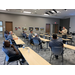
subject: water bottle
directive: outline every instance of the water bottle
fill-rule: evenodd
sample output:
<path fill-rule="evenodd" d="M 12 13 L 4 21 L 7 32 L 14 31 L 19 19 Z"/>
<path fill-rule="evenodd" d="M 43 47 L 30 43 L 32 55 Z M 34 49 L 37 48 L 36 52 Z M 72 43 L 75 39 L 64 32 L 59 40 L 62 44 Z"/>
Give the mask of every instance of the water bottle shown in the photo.
<path fill-rule="evenodd" d="M 18 41 L 20 39 L 18 36 Z"/>
<path fill-rule="evenodd" d="M 23 51 L 25 49 L 25 45 L 23 45 Z"/>
<path fill-rule="evenodd" d="M 45 40 L 45 36 L 44 34 L 44 38 Z"/>
<path fill-rule="evenodd" d="M 66 44 L 67 46 L 67 41 Z"/>

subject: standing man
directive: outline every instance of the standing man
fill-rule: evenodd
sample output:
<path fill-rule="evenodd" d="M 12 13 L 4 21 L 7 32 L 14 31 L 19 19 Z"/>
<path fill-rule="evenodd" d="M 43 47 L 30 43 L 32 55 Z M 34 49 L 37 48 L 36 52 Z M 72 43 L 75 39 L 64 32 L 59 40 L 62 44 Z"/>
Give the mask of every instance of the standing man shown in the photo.
<path fill-rule="evenodd" d="M 66 39 L 67 37 L 67 30 L 63 25 L 63 30 L 61 31 L 59 30 L 60 33 L 62 33 L 62 38 Z M 62 42 L 65 43 L 65 41 Z"/>

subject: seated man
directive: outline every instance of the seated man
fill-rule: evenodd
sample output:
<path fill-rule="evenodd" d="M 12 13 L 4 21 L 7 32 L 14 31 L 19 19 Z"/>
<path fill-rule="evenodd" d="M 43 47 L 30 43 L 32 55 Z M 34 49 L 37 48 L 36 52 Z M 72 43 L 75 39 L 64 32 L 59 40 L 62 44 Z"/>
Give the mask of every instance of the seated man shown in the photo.
<path fill-rule="evenodd" d="M 38 39 L 38 36 L 35 32 L 35 36 L 36 37 L 32 38 L 39 41 L 40 49 L 42 49 L 42 41 L 41 41 L 39 37 Z"/>
<path fill-rule="evenodd" d="M 15 48 L 13 44 L 9 44 L 11 43 L 7 40 L 4 41 L 4 46 L 7 51 L 5 51 L 6 53 L 9 57 L 11 56 L 15 57 L 12 59 L 12 61 L 22 59 L 22 63 L 24 63 L 25 60 L 19 51 Z"/>
<path fill-rule="evenodd" d="M 7 39 L 7 40 L 11 39 L 9 40 L 15 40 L 19 38 L 13 38 L 12 36 L 13 32 L 11 31 L 10 31 L 8 36 Z"/>
<path fill-rule="evenodd" d="M 57 35 L 55 34 L 54 33 L 52 38 L 54 39 L 51 41 L 50 40 L 49 46 L 50 48 L 55 47 L 64 47 L 63 44 L 63 42 L 57 39 Z M 58 55 L 55 55 L 55 58 L 58 59 Z M 55 50 L 55 52 L 56 52 L 56 51 Z M 61 54 L 62 54 L 62 53 L 61 52 Z"/>
<path fill-rule="evenodd" d="M 23 34 L 22 32 L 23 37 L 25 37 L 25 32 L 23 30 Z"/>
<path fill-rule="evenodd" d="M 33 43 L 33 38 L 32 40 L 33 36 L 32 35 L 33 31 L 31 29 L 28 37 L 28 38 L 30 41 L 30 43 Z"/>
<path fill-rule="evenodd" d="M 26 31 L 24 35 L 27 40 L 28 38 L 28 34 L 27 36 Z"/>
<path fill-rule="evenodd" d="M 5 40 L 7 40 L 8 34 L 8 32 L 6 30 L 4 33 Z"/>

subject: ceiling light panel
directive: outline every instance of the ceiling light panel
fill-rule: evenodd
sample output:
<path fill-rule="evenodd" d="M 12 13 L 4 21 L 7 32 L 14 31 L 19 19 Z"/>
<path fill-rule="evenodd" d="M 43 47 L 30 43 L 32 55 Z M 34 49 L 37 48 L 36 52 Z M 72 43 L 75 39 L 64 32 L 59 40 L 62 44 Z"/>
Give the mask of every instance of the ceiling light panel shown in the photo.
<path fill-rule="evenodd" d="M 22 13 L 30 13 L 32 12 L 25 11 Z"/>
<path fill-rule="evenodd" d="M 1 10 L 7 11 L 6 10 L 6 9 L 0 9 Z"/>

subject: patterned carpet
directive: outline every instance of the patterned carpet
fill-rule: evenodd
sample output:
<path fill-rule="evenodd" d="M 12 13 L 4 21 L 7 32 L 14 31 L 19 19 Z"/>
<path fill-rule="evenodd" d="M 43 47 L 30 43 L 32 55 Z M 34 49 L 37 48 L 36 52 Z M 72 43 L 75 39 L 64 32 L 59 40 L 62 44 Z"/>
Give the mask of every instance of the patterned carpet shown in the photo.
<path fill-rule="evenodd" d="M 64 48 L 63 60 L 63 64 L 66 65 L 75 65 L 75 55 L 74 50 L 66 49 Z M 39 53 L 36 51 L 36 47 L 34 45 L 33 50 L 36 52 L 42 57 L 49 62 L 50 61 L 50 57 L 51 49 L 49 52 L 49 49 L 46 49 L 46 51 L 44 51 L 46 47 L 46 43 L 41 45 L 43 46 L 43 49 L 39 51 Z M 0 65 L 3 65 L 4 60 L 5 56 L 4 51 L 3 53 L 2 49 L 4 38 L 1 38 L 0 36 Z M 62 65 L 62 61 L 61 63 L 62 59 L 62 57 L 60 55 L 58 60 L 54 59 L 56 58 L 52 59 L 51 64 L 54 65 Z M 8 65 L 17 65 L 16 60 L 15 62 L 12 62 Z M 23 40 L 24 42 L 24 38 L 19 37 Z M 25 46 L 28 47 L 27 43 Z M 28 46 L 31 48 L 32 48 L 32 46 Z M 25 42 L 26 44 L 26 41 Z M 26 64 L 25 63 L 25 65 L 26 65 Z"/>

